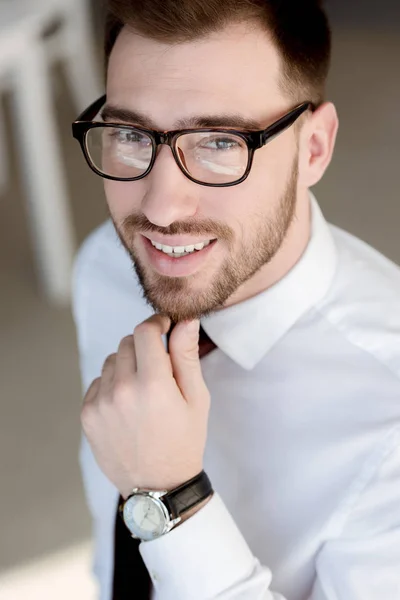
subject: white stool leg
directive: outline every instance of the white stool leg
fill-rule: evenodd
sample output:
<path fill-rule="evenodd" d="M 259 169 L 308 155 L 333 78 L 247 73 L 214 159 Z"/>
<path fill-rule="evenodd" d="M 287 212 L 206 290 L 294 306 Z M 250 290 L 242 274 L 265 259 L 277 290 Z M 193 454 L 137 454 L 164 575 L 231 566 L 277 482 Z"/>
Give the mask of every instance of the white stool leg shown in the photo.
<path fill-rule="evenodd" d="M 15 75 L 16 100 L 14 104 L 16 115 L 16 125 L 18 133 L 19 151 L 22 161 L 28 199 L 28 211 L 31 222 L 34 247 L 36 254 L 39 274 L 45 294 L 50 301 L 57 305 L 66 305 L 70 302 L 72 265 L 76 247 L 59 145 L 57 140 L 56 127 L 52 106 L 49 77 L 44 49 L 40 41 L 31 40 L 28 48 Z"/>
<path fill-rule="evenodd" d="M 67 76 L 74 100 L 76 109 L 78 113 L 103 94 L 104 85 L 102 84 L 99 69 L 99 64 L 95 57 L 94 37 L 92 29 L 90 8 L 88 0 L 69 0 L 64 5 L 64 15 L 63 24 L 60 32 L 62 48 L 66 63 Z"/>
<path fill-rule="evenodd" d="M 8 158 L 8 153 L 6 145 L 6 140 L 4 124 L 4 116 L 3 112 L 0 106 L 0 195 L 5 191 L 7 186 L 8 180 L 9 167 Z"/>

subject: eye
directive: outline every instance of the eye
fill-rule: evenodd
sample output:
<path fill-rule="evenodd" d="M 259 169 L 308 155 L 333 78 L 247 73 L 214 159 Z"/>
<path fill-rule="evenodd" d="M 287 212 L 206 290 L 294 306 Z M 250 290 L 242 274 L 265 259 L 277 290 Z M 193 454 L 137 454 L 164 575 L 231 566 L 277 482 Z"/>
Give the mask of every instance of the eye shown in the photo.
<path fill-rule="evenodd" d="M 111 129 L 110 137 L 116 139 L 119 143 L 126 144 L 138 144 L 145 147 L 151 145 L 151 141 L 149 137 L 139 131 L 127 129 Z"/>
<path fill-rule="evenodd" d="M 222 151 L 236 149 L 240 147 L 239 141 L 229 137 L 219 137 L 217 138 L 211 138 L 208 140 L 204 140 L 201 147 L 213 150 Z"/>

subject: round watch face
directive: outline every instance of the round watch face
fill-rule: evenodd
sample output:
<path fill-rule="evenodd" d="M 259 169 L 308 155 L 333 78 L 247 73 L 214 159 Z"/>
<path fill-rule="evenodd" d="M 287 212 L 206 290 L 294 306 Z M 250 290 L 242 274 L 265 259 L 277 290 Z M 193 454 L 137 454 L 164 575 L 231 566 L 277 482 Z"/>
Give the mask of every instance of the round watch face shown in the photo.
<path fill-rule="evenodd" d="M 125 504 L 123 514 L 126 525 L 133 534 L 142 540 L 149 541 L 162 535 L 167 523 L 167 519 L 160 502 L 148 496 L 138 494 L 129 499 Z"/>

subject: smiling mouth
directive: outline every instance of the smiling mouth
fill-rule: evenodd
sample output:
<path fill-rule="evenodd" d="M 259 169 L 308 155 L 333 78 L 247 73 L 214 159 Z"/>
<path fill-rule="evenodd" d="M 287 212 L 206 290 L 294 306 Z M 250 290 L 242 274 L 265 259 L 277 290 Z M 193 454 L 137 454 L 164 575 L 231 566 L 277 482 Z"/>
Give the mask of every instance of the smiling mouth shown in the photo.
<path fill-rule="evenodd" d="M 174 247 L 157 243 L 149 240 L 153 247 L 161 253 L 172 258 L 179 258 L 200 252 L 218 240 L 215 239 L 212 239 L 196 244 L 185 246 L 178 246 Z"/>

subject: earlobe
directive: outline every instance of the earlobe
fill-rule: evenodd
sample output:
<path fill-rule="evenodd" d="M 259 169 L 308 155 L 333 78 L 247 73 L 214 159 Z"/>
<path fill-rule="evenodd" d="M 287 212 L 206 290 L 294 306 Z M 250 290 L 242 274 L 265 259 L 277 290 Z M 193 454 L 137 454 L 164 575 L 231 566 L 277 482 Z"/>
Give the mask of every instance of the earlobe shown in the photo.
<path fill-rule="evenodd" d="M 338 128 L 338 119 L 335 107 L 332 103 L 324 103 L 315 111 L 310 119 L 304 126 L 301 137 L 301 160 L 300 164 L 301 184 L 306 187 L 311 187 L 320 181 L 329 165 L 331 161 L 335 145 Z"/>

